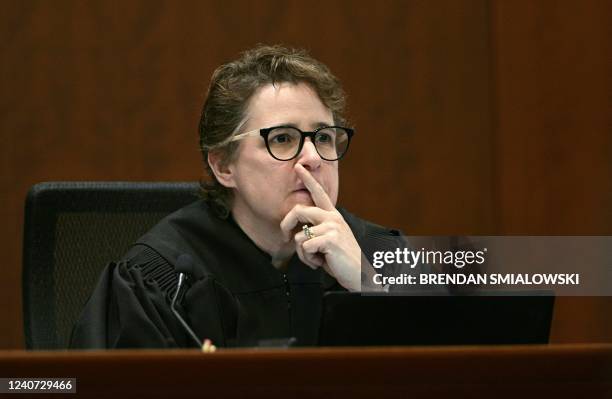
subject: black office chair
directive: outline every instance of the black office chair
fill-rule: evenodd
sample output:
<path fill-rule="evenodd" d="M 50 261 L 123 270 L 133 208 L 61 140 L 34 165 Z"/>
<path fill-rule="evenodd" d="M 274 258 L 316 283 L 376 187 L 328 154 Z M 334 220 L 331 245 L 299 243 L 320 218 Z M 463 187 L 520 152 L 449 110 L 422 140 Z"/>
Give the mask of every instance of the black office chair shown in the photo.
<path fill-rule="evenodd" d="M 88 299 L 103 268 L 108 262 L 119 259 L 134 241 L 166 215 L 198 199 L 199 184 L 193 182 L 153 183 L 116 182 L 52 182 L 37 184 L 31 188 L 26 199 L 22 275 L 25 344 L 27 349 L 60 349 L 67 348 L 72 327 Z"/>

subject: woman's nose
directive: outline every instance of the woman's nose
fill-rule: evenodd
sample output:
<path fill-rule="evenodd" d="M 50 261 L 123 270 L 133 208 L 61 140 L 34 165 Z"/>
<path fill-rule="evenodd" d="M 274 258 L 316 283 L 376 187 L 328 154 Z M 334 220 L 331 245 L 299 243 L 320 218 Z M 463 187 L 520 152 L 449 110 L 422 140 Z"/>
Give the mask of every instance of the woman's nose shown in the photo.
<path fill-rule="evenodd" d="M 322 160 L 317 151 L 311 139 L 308 136 L 305 140 L 301 151 L 298 157 L 298 162 L 308 170 L 313 170 L 317 169 L 320 165 Z"/>

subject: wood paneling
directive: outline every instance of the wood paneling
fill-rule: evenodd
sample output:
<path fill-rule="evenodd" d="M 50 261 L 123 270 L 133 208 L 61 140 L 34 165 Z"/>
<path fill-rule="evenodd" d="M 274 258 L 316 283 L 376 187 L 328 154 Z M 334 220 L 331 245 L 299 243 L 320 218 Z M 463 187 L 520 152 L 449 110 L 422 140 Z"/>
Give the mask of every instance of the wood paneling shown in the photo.
<path fill-rule="evenodd" d="M 462 348 L 432 347 L 410 348 L 295 348 L 291 350 L 263 349 L 242 349 L 220 350 L 211 355 L 194 350 L 138 350 L 59 352 L 55 351 L 28 353 L 17 351 L 0 351 L 0 373 L 16 378 L 48 378 L 50 368 L 55 375 L 75 378 L 79 398 L 154 397 L 201 398 L 204 388 L 208 397 L 239 398 L 260 398 L 281 397 L 302 398 L 323 397 L 394 398 L 428 399 L 432 397 L 513 399 L 517 397 L 545 397 L 561 399 L 581 397 L 597 399 L 609 398 L 612 393 L 612 344 L 576 344 L 572 345 L 524 345 L 513 347 L 470 346 Z M 161 370 L 165 370 L 162 378 L 150 378 Z M 363 373 L 375 368 L 375 372 Z"/>
<path fill-rule="evenodd" d="M 496 120 L 497 126 L 496 161 L 500 232 L 508 234 L 612 234 L 612 145 L 610 103 L 610 31 L 609 26 L 610 2 L 570 2 L 497 1 L 493 17 L 495 52 L 495 84 L 497 109 Z"/>
<path fill-rule="evenodd" d="M 495 99 L 495 171 L 496 224 L 500 234 L 555 235 L 612 235 L 612 147 L 611 120 L 610 41 L 609 16 L 612 11 L 610 1 L 525 1 L 496 1 L 492 7 L 493 67 Z M 599 298 L 557 298 L 551 339 L 557 342 L 612 341 L 612 297 Z"/>

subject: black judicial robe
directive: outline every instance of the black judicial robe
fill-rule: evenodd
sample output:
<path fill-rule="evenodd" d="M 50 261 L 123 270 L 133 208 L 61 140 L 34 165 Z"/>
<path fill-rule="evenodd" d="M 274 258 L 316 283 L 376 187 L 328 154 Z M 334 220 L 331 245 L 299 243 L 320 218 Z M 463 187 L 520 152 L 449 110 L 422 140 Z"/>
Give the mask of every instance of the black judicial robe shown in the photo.
<path fill-rule="evenodd" d="M 72 332 L 71 348 L 144 348 L 195 347 L 194 342 L 171 311 L 170 303 L 177 284 L 177 273 L 173 270 L 180 255 L 187 254 L 194 260 L 194 271 L 181 290 L 179 311 L 200 339 L 210 338 L 216 346 L 251 346 L 264 339 L 296 337 L 298 345 L 316 345 L 321 313 L 322 294 L 330 290 L 345 290 L 322 269 L 313 270 L 301 262 L 296 254 L 292 257 L 285 272 L 276 269 L 271 263 L 271 257 L 257 247 L 231 218 L 221 220 L 204 201 L 200 200 L 179 210 L 165 218 L 136 242 L 122 260 L 107 265 Z M 401 243 L 400 233 L 365 221 L 339 208 L 366 256 L 371 259 L 371 251 L 397 248 Z"/>

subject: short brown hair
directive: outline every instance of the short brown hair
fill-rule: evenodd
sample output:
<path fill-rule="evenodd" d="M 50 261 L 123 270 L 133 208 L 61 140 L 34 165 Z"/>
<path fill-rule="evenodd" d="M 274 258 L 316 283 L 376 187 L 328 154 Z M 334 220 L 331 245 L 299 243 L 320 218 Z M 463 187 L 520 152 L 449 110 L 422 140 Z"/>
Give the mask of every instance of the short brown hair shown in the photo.
<path fill-rule="evenodd" d="M 232 191 L 219 183 L 208 163 L 208 153 L 217 150 L 223 162 L 229 162 L 235 153 L 239 143 L 230 141 L 244 118 L 250 99 L 259 88 L 267 84 L 286 83 L 306 83 L 313 88 L 324 105 L 330 109 L 336 124 L 345 124 L 346 96 L 339 81 L 324 64 L 313 58 L 303 49 L 288 48 L 278 45 L 272 46 L 261 45 L 242 53 L 239 59 L 220 66 L 213 73 L 199 123 L 199 142 L 205 167 L 209 180 L 201 182 L 203 196 L 218 214 L 225 218 L 229 213 Z"/>

